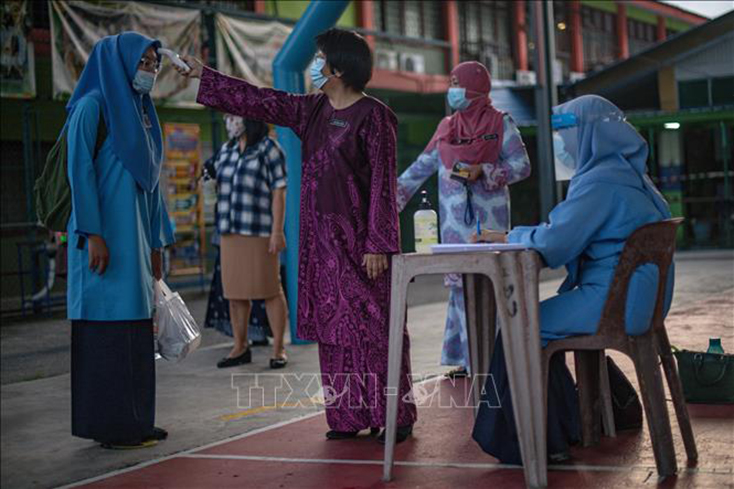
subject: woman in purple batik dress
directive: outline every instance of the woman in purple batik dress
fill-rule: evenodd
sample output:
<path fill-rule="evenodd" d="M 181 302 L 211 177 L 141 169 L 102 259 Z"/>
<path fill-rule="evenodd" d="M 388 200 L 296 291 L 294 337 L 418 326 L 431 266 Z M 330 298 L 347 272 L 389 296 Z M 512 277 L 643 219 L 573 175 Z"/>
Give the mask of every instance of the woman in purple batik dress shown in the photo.
<path fill-rule="evenodd" d="M 362 92 L 372 75 L 372 54 L 365 39 L 349 30 L 331 29 L 316 37 L 318 52 L 311 66 L 311 80 L 322 93 L 299 95 L 254 86 L 243 80 L 226 76 L 204 66 L 195 58 L 183 57 L 192 70 L 182 75 L 201 79 L 197 100 L 200 104 L 226 112 L 291 128 L 302 141 L 302 154 L 297 319 L 299 338 L 318 342 L 328 428 L 327 439 L 353 438 L 365 428 L 375 435 L 385 425 L 390 289 L 389 256 L 399 252 L 399 225 L 396 201 L 396 116 L 386 105 Z M 411 388 L 408 338 L 406 330 L 398 415 L 398 442 L 411 435 L 417 408 L 409 399 Z"/>

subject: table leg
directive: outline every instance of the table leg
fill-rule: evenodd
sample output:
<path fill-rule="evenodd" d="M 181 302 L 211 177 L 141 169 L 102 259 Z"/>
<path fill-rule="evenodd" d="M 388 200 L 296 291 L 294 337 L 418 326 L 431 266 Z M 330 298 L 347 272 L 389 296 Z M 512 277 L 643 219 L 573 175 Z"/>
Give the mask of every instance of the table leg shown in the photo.
<path fill-rule="evenodd" d="M 541 376 L 541 353 L 539 332 L 537 258 L 532 253 L 504 254 L 499 255 L 500 267 L 492 267 L 496 301 L 503 330 L 502 338 L 515 419 L 524 467 L 526 483 L 529 487 L 547 487 L 547 458 L 545 414 L 543 399 L 543 388 Z"/>
<path fill-rule="evenodd" d="M 386 412 L 385 445 L 383 469 L 383 480 L 387 482 L 391 481 L 393 464 L 398 411 L 399 389 L 401 372 L 404 329 L 405 325 L 406 302 L 408 282 L 405 276 L 404 263 L 400 255 L 395 255 L 392 261 L 391 299 L 390 314 L 389 344 L 388 359 L 388 373 L 386 393 L 386 401 L 387 407 Z"/>
<path fill-rule="evenodd" d="M 482 374 L 480 365 L 481 339 L 481 313 L 479 306 L 481 299 L 481 287 L 480 289 L 481 276 L 473 274 L 463 274 L 463 287 L 469 354 L 470 386 L 470 396 L 465 400 L 468 402 L 473 402 L 475 417 L 478 409 L 482 386 L 477 384 L 475 379 L 480 378 L 476 374 Z"/>

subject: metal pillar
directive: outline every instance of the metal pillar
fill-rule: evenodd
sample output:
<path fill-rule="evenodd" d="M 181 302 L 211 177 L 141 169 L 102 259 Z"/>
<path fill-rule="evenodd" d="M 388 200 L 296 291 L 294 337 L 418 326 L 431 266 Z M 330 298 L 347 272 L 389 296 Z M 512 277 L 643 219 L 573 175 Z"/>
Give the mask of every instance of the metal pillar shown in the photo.
<path fill-rule="evenodd" d="M 303 93 L 305 89 L 303 74 L 316 52 L 315 36 L 320 33 L 334 26 L 349 4 L 349 0 L 315 0 L 310 3 L 291 33 L 273 62 L 273 79 L 275 88 L 295 93 Z M 287 244 L 286 253 L 286 286 L 288 295 L 289 319 L 292 343 L 297 344 L 306 343 L 296 336 L 297 321 L 299 224 L 301 173 L 301 141 L 289 128 L 277 127 L 278 139 L 285 152 L 288 176 L 288 187 L 286 197 L 286 209 L 285 232 Z"/>
<path fill-rule="evenodd" d="M 537 139 L 538 167 L 540 199 L 540 219 L 544 221 L 556 203 L 556 186 L 553 162 L 552 131 L 550 124 L 551 109 L 557 102 L 556 84 L 553 78 L 553 63 L 555 59 L 555 46 L 552 2 L 533 2 L 533 14 L 535 37 L 535 64 L 537 81 L 535 97 L 536 101 Z M 557 195 L 562 195 L 560 188 Z"/>

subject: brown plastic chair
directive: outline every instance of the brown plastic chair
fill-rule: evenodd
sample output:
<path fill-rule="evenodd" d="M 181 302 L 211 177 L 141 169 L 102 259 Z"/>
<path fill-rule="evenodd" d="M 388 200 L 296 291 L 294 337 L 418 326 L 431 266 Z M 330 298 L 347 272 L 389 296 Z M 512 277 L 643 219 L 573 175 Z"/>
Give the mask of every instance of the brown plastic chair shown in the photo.
<path fill-rule="evenodd" d="M 668 272 L 674 252 L 677 226 L 684 220 L 679 218 L 645 225 L 636 230 L 628 239 L 619 260 L 596 334 L 568 338 L 551 342 L 543 350 L 543 370 L 546 400 L 549 359 L 558 351 L 574 351 L 581 412 L 582 440 L 584 446 L 598 444 L 600 436 L 600 419 L 604 424 L 605 434 L 615 436 L 610 389 L 606 365 L 605 349 L 622 352 L 632 359 L 638 380 L 658 472 L 661 477 L 676 474 L 677 466 L 663 383 L 658 362 L 659 357 L 668 383 L 689 463 L 695 463 L 698 455 L 681 385 L 664 324 L 663 309 Z M 655 307 L 651 327 L 644 335 L 628 336 L 625 330 L 626 299 L 630 280 L 637 267 L 648 263 L 656 264 L 660 273 Z"/>

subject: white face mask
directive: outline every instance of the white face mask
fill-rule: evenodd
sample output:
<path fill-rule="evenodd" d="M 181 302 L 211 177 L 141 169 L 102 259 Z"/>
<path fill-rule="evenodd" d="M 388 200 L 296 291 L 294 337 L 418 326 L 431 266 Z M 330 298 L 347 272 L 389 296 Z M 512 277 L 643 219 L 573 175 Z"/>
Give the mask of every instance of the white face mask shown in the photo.
<path fill-rule="evenodd" d="M 228 116 L 225 120 L 226 129 L 229 139 L 239 138 L 245 131 L 244 120 L 241 116 Z"/>
<path fill-rule="evenodd" d="M 138 69 L 133 80 L 132 85 L 135 91 L 141 94 L 146 94 L 151 92 L 156 80 L 157 74 L 142 70 Z"/>

